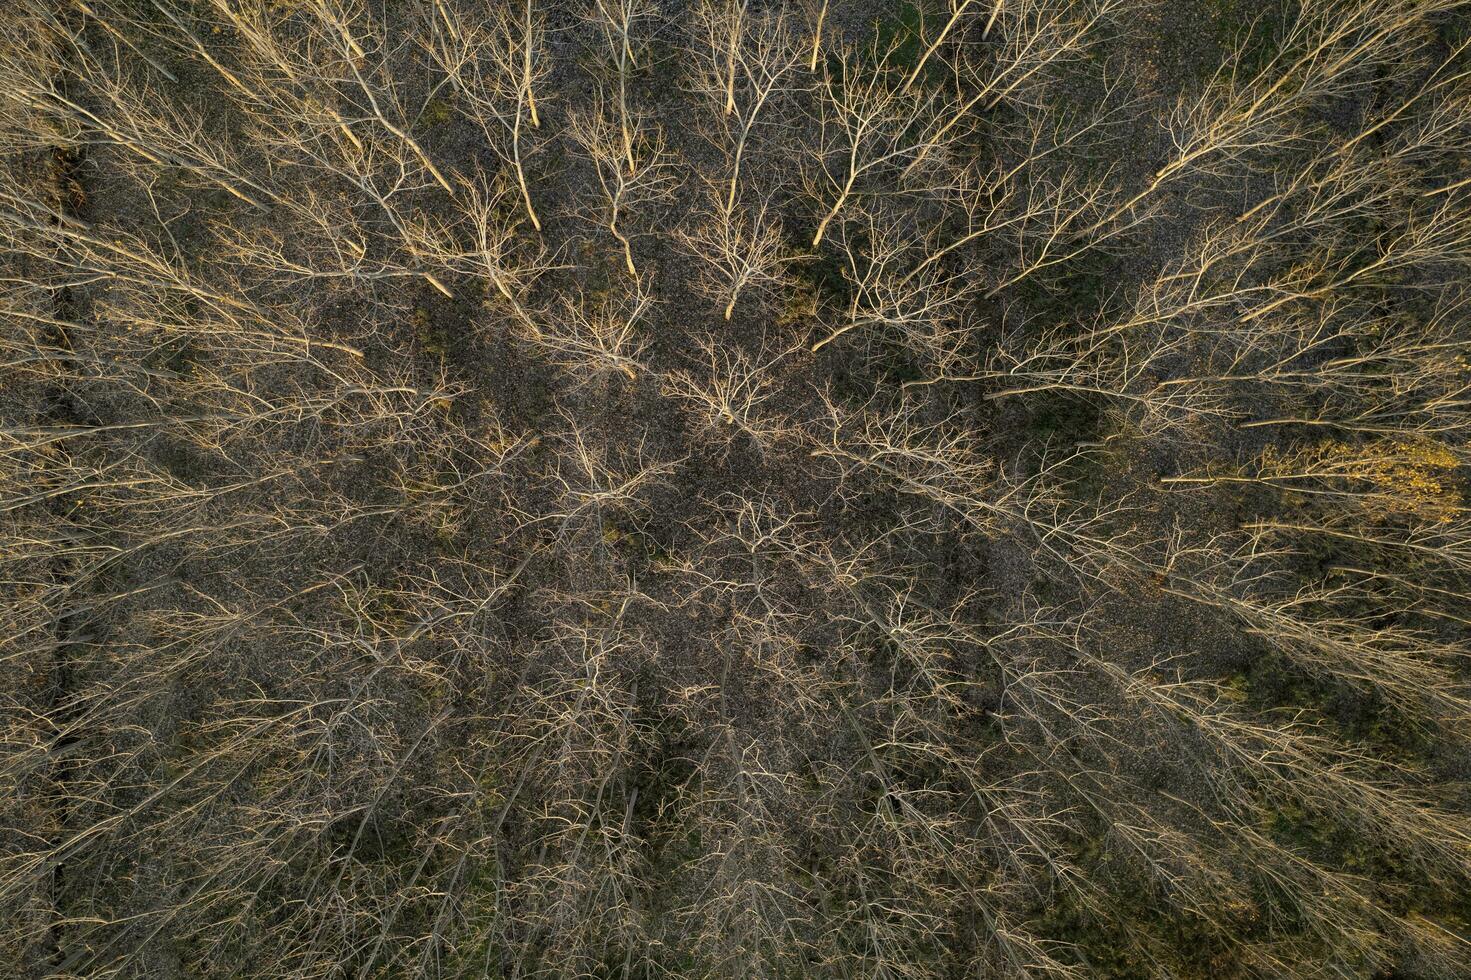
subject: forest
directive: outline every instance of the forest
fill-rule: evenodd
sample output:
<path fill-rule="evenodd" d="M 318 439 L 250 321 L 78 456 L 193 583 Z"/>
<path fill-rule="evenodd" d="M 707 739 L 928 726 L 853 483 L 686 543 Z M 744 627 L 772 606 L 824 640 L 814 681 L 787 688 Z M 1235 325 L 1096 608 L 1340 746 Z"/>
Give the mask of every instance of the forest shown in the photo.
<path fill-rule="evenodd" d="M 0 978 L 567 979 L 1471 979 L 1471 0 L 8 0 L 0 6 Z"/>

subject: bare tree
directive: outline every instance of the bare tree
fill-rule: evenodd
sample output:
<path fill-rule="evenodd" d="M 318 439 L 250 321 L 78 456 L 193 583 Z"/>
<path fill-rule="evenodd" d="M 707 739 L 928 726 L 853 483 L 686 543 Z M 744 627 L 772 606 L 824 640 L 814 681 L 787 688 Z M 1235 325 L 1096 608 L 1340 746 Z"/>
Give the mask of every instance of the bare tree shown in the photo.
<path fill-rule="evenodd" d="M 722 200 L 714 200 L 696 216 L 694 228 L 679 233 L 680 244 L 702 265 L 704 275 L 694 283 L 696 289 L 723 306 L 723 319 L 730 320 L 740 296 L 750 290 L 775 290 L 787 282 L 787 268 L 792 261 L 779 219 L 765 202 L 727 211 Z"/>
<path fill-rule="evenodd" d="M 984 31 L 985 36 L 1000 21 L 1002 50 L 999 57 L 987 57 L 979 63 L 963 57 L 954 60 L 955 71 L 968 82 L 971 90 L 937 108 L 930 121 L 930 127 L 913 160 L 905 168 L 906 175 L 918 168 L 934 149 L 945 147 L 965 126 L 974 122 L 978 112 L 989 113 L 1007 101 L 1026 106 L 1038 101 L 1027 93 L 1040 88 L 1054 75 L 1104 37 L 1104 27 L 1132 9 L 1135 0 L 1098 0 L 1084 4 L 1059 3 L 1054 0 L 1014 0 L 1010 3 L 998 2 L 993 6 Z"/>
<path fill-rule="evenodd" d="M 820 130 L 812 151 L 816 174 L 809 177 L 809 192 L 819 200 L 831 200 L 811 239 L 814 247 L 820 244 L 830 224 L 854 198 L 864 193 L 867 185 L 885 174 L 895 173 L 900 164 L 916 156 L 922 145 L 917 134 L 925 129 L 921 121 L 931 107 L 923 97 L 909 95 L 904 87 L 895 83 L 893 63 L 898 46 L 897 41 L 882 49 L 876 43 L 867 48 L 845 47 L 837 57 L 837 68 L 824 70 L 819 99 Z"/>
<path fill-rule="evenodd" d="M 726 157 L 725 177 L 709 181 L 724 187 L 720 206 L 728 221 L 738 205 L 743 168 L 754 135 L 760 127 L 770 125 L 782 99 L 801 85 L 794 76 L 801 58 L 793 26 L 784 9 L 758 16 L 748 13 L 746 0 L 707 0 L 696 7 L 692 56 L 696 66 L 689 86 L 719 112 L 709 138 Z"/>
<path fill-rule="evenodd" d="M 621 247 L 625 268 L 631 277 L 638 278 L 639 272 L 634 259 L 632 242 L 627 227 L 645 212 L 671 198 L 676 180 L 672 153 L 667 150 L 663 133 L 642 119 L 614 123 L 600 99 L 589 112 L 572 116 L 567 132 L 591 161 L 595 170 L 600 196 L 590 208 L 594 222 L 609 232 Z"/>
<path fill-rule="evenodd" d="M 5 99 L 18 110 L 36 114 L 34 125 L 76 130 L 75 144 L 90 142 L 121 147 L 132 153 L 151 169 L 175 167 L 262 210 L 278 198 L 277 193 L 248 174 L 248 168 L 230 144 L 206 132 L 202 121 L 115 73 L 97 62 L 89 50 L 71 45 L 53 66 L 11 63 L 0 68 L 5 74 Z M 88 86 L 105 108 L 94 112 L 71 95 L 61 81 L 67 72 L 74 73 L 77 83 Z"/>
<path fill-rule="evenodd" d="M 670 372 L 661 384 L 665 393 L 685 403 L 703 431 L 727 440 L 741 433 L 764 451 L 792 436 L 789 420 L 767 406 L 775 394 L 774 366 L 792 352 L 785 351 L 763 362 L 738 349 L 727 348 L 711 336 L 698 342 L 700 362 L 694 369 Z"/>
<path fill-rule="evenodd" d="M 538 53 L 543 45 L 543 26 L 529 2 L 521 12 L 505 6 L 486 14 L 445 15 L 448 25 L 425 41 L 430 57 L 444 74 L 461 101 L 461 111 L 482 130 L 488 142 L 512 170 L 527 216 L 535 230 L 541 231 L 541 222 L 533 205 L 525 164 L 538 148 L 525 131 L 527 123 L 539 128 L 534 91 L 543 83 L 548 67 Z"/>
<path fill-rule="evenodd" d="M 905 977 L 1460 975 L 1471 838 L 1464 787 L 1471 537 L 1466 494 L 1471 75 L 1464 0 L 1307 0 L 1245 26 L 1236 42 L 1179 38 L 1139 0 L 951 0 L 923 12 L 802 0 L 708 0 L 673 13 L 651 0 L 471 2 L 15 0 L 0 21 L 0 836 L 0 959 L 15 976 Z"/>
<path fill-rule="evenodd" d="M 622 146 L 622 155 L 631 176 L 640 169 L 636 156 L 637 131 L 640 125 L 638 115 L 630 104 L 629 93 L 632 73 L 645 55 L 645 39 L 641 34 L 643 23 L 655 17 L 653 5 L 646 0 L 594 0 L 586 16 L 597 28 L 603 40 L 603 56 L 610 62 L 614 96 L 610 100 Z"/>
<path fill-rule="evenodd" d="M 537 348 L 544 351 L 553 362 L 584 383 L 614 371 L 633 381 L 647 368 L 640 360 L 649 341 L 641 335 L 653 301 L 642 282 L 635 280 L 627 296 L 610 295 L 594 305 L 582 297 L 564 297 L 559 307 L 548 316 L 537 317 L 525 338 Z"/>
<path fill-rule="evenodd" d="M 952 0 L 950 16 L 916 61 L 914 67 L 906 78 L 903 88 L 906 92 L 913 87 L 915 82 L 923 72 L 930 58 L 943 43 L 971 6 L 973 0 L 960 0 L 956 3 Z M 987 31 L 999 12 L 1001 5 L 998 1 L 987 25 Z"/>
<path fill-rule="evenodd" d="M 894 215 L 863 207 L 863 215 L 852 230 L 845 233 L 840 244 L 845 274 L 852 295 L 843 322 L 809 348 L 813 353 L 852 330 L 868 327 L 886 328 L 900 333 L 907 342 L 927 359 L 942 365 L 953 362 L 965 334 L 962 315 L 964 300 L 975 293 L 979 285 L 966 273 L 945 269 L 932 252 L 926 255 L 925 242 L 901 226 Z"/>

